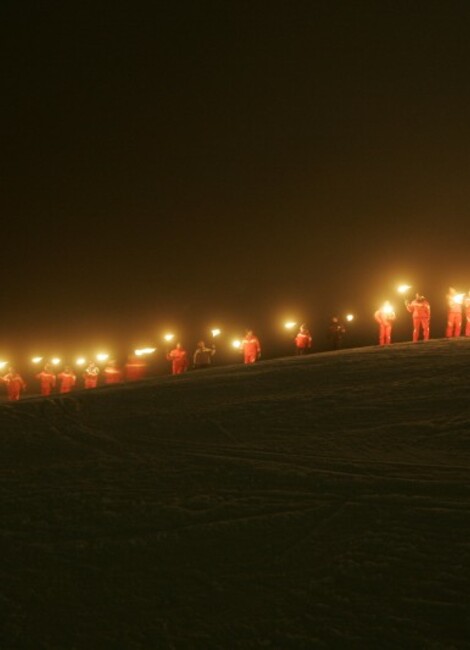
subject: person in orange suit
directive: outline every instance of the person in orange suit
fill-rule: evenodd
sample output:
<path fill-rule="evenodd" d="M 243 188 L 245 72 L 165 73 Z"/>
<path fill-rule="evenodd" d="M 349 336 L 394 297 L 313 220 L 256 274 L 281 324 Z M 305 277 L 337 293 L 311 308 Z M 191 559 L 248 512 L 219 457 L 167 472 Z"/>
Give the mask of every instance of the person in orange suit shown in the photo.
<path fill-rule="evenodd" d="M 98 383 L 98 379 L 100 372 L 99 368 L 92 360 L 85 370 L 83 374 L 84 384 L 84 389 L 92 389 L 97 387 Z"/>
<path fill-rule="evenodd" d="M 310 350 L 312 345 L 312 337 L 305 323 L 302 323 L 300 327 L 299 331 L 294 339 L 296 348 L 297 355 L 303 355 L 307 354 Z"/>
<path fill-rule="evenodd" d="M 243 353 L 244 357 L 244 363 L 248 365 L 256 362 L 260 358 L 261 354 L 261 348 L 259 340 L 254 334 L 252 330 L 247 330 L 244 338 L 241 343 L 241 349 Z"/>
<path fill-rule="evenodd" d="M 446 336 L 447 338 L 454 337 L 458 337 L 461 335 L 462 321 L 462 305 L 461 294 L 459 295 L 453 287 L 450 287 L 446 296 L 447 308 L 447 317 Z"/>
<path fill-rule="evenodd" d="M 391 343 L 392 327 L 393 323 L 396 318 L 395 312 L 389 301 L 386 301 L 381 308 L 380 308 L 375 312 L 374 317 L 379 326 L 379 345 L 387 345 Z"/>
<path fill-rule="evenodd" d="M 470 336 L 470 290 L 465 297 L 463 303 L 466 322 L 465 327 L 465 336 L 468 337 Z"/>
<path fill-rule="evenodd" d="M 420 335 L 420 331 L 422 331 L 423 340 L 429 340 L 430 332 L 430 320 L 431 310 L 429 301 L 418 293 L 416 293 L 415 298 L 411 301 L 406 301 L 405 304 L 408 312 L 412 314 L 413 328 L 413 342 L 418 342 Z"/>
<path fill-rule="evenodd" d="M 56 384 L 56 376 L 51 370 L 51 366 L 48 364 L 46 364 L 43 370 L 36 375 L 36 379 L 39 379 L 40 383 L 40 392 L 42 396 L 47 396 L 51 394 L 52 390 Z"/>
<path fill-rule="evenodd" d="M 7 388 L 8 401 L 17 401 L 20 399 L 21 393 L 26 387 L 26 384 L 16 369 L 10 366 L 7 374 L 1 377 L 1 381 L 5 383 Z"/>
<path fill-rule="evenodd" d="M 104 380 L 106 385 L 120 383 L 123 381 L 123 373 L 121 369 L 117 365 L 116 360 L 112 360 L 107 363 L 104 369 Z"/>
<path fill-rule="evenodd" d="M 59 393 L 63 394 L 71 392 L 74 387 L 76 383 L 76 376 L 70 366 L 65 366 L 64 370 L 56 376 L 59 382 Z"/>
<path fill-rule="evenodd" d="M 172 361 L 172 374 L 174 375 L 181 374 L 187 371 L 189 364 L 188 358 L 186 350 L 183 349 L 182 345 L 178 342 L 173 350 L 170 351 L 167 355 L 167 360 Z"/>
<path fill-rule="evenodd" d="M 137 355 L 130 354 L 126 363 L 125 368 L 125 377 L 126 381 L 136 381 L 144 379 L 147 373 L 147 362 L 141 357 Z"/>

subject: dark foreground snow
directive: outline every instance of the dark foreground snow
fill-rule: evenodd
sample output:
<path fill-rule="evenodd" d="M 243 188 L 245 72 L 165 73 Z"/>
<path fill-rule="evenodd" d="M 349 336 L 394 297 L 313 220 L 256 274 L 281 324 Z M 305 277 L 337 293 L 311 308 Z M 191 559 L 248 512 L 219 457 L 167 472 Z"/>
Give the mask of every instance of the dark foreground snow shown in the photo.
<path fill-rule="evenodd" d="M 367 348 L 266 362 L 250 368 L 235 366 L 115 388 L 104 388 L 63 398 L 35 399 L 0 407 L 1 568 L 0 585 L 1 647 L 41 649 L 155 648 L 159 650 L 360 648 L 448 650 L 467 647 L 470 636 L 470 340 L 395 345 L 387 349 Z"/>

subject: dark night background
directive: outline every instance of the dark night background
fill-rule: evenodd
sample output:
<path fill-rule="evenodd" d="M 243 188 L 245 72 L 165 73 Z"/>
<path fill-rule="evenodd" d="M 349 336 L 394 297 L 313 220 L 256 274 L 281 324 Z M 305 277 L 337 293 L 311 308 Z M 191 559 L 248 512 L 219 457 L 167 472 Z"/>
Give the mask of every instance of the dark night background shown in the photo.
<path fill-rule="evenodd" d="M 468 291 L 469 136 L 470 132 L 468 6 L 466 2 L 159 2 L 151 3 L 3 2 L 0 10 L 2 99 L 1 120 L 1 355 L 27 355 L 47 349 L 71 354 L 101 344 L 122 350 L 159 340 L 163 329 L 174 326 L 189 348 L 208 327 L 219 324 L 232 334 L 252 326 L 273 350 L 284 336 L 280 326 L 285 315 L 310 322 L 317 347 L 323 346 L 325 325 L 331 315 L 354 311 L 358 316 L 349 344 L 376 343 L 373 312 L 386 297 L 400 306 L 394 287 L 406 280 L 432 300 L 432 337 L 444 334 L 444 295 L 449 285 Z M 410 316 L 401 308 L 397 337 L 410 338 Z"/>

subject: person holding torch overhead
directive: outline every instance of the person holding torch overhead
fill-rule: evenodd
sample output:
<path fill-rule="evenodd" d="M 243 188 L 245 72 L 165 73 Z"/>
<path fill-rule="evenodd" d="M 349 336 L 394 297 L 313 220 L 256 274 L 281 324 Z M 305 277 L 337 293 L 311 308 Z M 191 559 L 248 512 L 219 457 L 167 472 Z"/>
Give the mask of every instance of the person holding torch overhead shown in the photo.
<path fill-rule="evenodd" d="M 423 296 L 416 292 L 415 297 L 412 301 L 405 300 L 406 310 L 412 314 L 413 328 L 413 342 L 417 342 L 419 340 L 420 330 L 422 330 L 423 340 L 429 340 L 430 332 L 430 318 L 431 310 L 429 301 Z"/>
<path fill-rule="evenodd" d="M 468 337 L 470 336 L 470 290 L 464 298 L 463 304 L 465 312 L 466 323 L 465 330 L 465 336 Z"/>
<path fill-rule="evenodd" d="M 379 326 L 379 345 L 387 345 L 391 343 L 392 326 L 396 316 L 395 312 L 389 301 L 387 301 L 375 312 L 374 317 Z"/>
<path fill-rule="evenodd" d="M 458 337 L 461 335 L 462 321 L 462 310 L 463 294 L 457 294 L 456 290 L 453 287 L 449 287 L 446 297 L 447 305 L 447 317 L 446 336 L 447 338 L 454 337 Z"/>

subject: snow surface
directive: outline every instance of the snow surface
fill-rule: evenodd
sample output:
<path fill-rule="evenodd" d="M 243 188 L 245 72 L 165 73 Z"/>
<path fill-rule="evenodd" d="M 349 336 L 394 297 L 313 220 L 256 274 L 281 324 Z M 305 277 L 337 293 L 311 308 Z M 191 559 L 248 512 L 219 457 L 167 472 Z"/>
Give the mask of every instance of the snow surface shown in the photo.
<path fill-rule="evenodd" d="M 437 650 L 469 647 L 470 499 L 470 340 L 459 339 L 346 350 L 259 363 L 254 367 L 230 366 L 50 398 L 36 398 L 0 406 L 0 478 L 2 510 L 0 604 L 2 648 L 61 649 L 129 648 L 188 649 L 420 648 Z"/>

